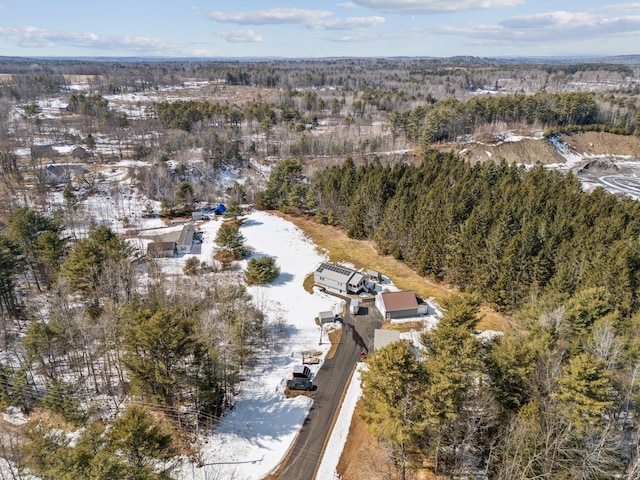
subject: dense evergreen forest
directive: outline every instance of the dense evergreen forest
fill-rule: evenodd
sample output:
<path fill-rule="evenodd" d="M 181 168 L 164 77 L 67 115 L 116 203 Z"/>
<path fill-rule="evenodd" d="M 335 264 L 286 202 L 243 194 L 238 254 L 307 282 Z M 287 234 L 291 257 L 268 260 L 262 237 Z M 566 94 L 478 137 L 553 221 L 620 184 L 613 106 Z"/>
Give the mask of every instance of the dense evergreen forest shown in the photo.
<path fill-rule="evenodd" d="M 638 468 L 638 458 L 632 447 L 637 430 L 627 421 L 636 409 L 634 383 L 640 365 L 638 319 L 639 232 L 640 203 L 597 190 L 586 194 L 576 177 L 537 166 L 527 168 L 491 162 L 471 165 L 450 154 L 430 153 L 420 165 L 370 163 L 358 167 L 349 159 L 339 166 L 320 171 L 307 183 L 298 160 L 283 161 L 273 172 L 266 190 L 257 199 L 263 206 L 291 211 L 298 209 L 311 213 L 318 221 L 344 228 L 352 238 L 373 240 L 382 254 L 390 254 L 410 264 L 421 274 L 453 284 L 473 297 L 451 300 L 445 307 L 445 316 L 434 330 L 422 336 L 423 349 L 417 361 L 413 350 L 401 343 L 382 349 L 369 359 L 370 369 L 364 377 L 365 418 L 378 437 L 389 443 L 402 479 L 422 455 L 439 479 L 479 470 L 496 479 L 531 478 L 613 478 Z M 513 330 L 491 342 L 482 342 L 472 335 L 478 322 L 478 297 L 513 315 Z"/>
<path fill-rule="evenodd" d="M 312 212 L 319 221 L 344 228 L 352 238 L 374 240 L 381 252 L 405 261 L 421 273 L 454 285 L 465 291 L 476 292 L 500 310 L 507 312 L 517 310 L 534 295 L 558 294 L 569 298 L 577 292 L 589 288 L 604 288 L 611 297 L 614 309 L 626 318 L 639 308 L 637 295 L 640 253 L 637 243 L 640 208 L 638 202 L 613 196 L 601 190 L 586 194 L 575 177 L 536 166 L 528 168 L 490 162 L 471 165 L 449 154 L 432 153 L 418 166 L 403 164 L 385 166 L 375 161 L 357 168 L 349 158 L 344 164 L 319 172 L 307 187 L 299 174 L 297 184 L 291 175 L 273 175 L 269 188 L 259 197 L 264 207 L 301 208 Z M 292 161 L 280 163 L 280 170 L 295 171 L 301 166 Z"/>

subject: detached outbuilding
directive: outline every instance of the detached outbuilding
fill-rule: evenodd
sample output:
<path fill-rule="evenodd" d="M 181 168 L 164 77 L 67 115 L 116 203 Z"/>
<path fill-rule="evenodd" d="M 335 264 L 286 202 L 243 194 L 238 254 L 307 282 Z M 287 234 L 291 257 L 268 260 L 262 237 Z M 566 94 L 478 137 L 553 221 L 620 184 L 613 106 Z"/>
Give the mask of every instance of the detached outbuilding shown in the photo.
<path fill-rule="evenodd" d="M 368 269 L 365 274 L 369 277 L 370 280 L 377 282 L 381 282 L 382 280 L 382 274 L 379 272 L 374 270 Z"/>
<path fill-rule="evenodd" d="M 322 311 L 324 312 L 319 312 L 319 317 L 320 324 L 333 323 L 335 320 L 335 316 L 333 312 L 331 311 Z"/>
<path fill-rule="evenodd" d="M 400 291 L 398 292 L 383 292 L 377 295 L 375 301 L 376 306 L 385 319 L 390 320 L 402 318 L 415 317 L 427 313 L 427 304 L 419 305 L 416 295 L 413 291 Z"/>

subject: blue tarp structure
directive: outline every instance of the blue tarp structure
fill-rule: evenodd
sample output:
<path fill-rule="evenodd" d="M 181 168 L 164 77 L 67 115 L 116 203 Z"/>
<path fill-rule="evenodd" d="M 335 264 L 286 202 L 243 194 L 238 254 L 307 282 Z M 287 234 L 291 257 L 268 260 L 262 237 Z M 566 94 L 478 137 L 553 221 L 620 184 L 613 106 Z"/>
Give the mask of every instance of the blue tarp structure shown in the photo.
<path fill-rule="evenodd" d="M 226 207 L 222 204 L 217 204 L 219 205 L 215 207 L 213 211 L 215 215 L 221 215 L 225 213 L 226 211 Z"/>

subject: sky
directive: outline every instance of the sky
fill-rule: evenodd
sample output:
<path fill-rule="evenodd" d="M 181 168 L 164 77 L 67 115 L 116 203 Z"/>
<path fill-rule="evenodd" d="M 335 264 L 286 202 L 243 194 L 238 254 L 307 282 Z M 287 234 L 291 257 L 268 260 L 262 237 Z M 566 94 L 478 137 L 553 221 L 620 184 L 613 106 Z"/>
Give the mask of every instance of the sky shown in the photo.
<path fill-rule="evenodd" d="M 108 0 L 0 0 L 0 56 L 57 57 L 276 57 L 301 58 L 407 56 L 446 57 L 464 55 L 487 57 L 518 56 L 587 56 L 640 54 L 640 2 L 617 3 L 595 0 L 335 0 Z"/>

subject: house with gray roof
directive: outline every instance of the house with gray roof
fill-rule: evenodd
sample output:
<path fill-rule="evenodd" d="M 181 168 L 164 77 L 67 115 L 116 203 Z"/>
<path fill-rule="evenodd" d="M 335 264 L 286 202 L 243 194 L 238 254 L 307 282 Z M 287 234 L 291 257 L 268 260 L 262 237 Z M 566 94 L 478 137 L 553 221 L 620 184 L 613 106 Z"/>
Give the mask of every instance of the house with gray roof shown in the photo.
<path fill-rule="evenodd" d="M 188 224 L 184 226 L 176 243 L 177 253 L 190 253 L 192 247 L 195 234 L 195 228 L 193 224 Z"/>
<path fill-rule="evenodd" d="M 168 258 L 173 257 L 176 253 L 176 242 L 150 242 L 147 247 L 147 254 L 152 257 L 157 258 Z"/>
<path fill-rule="evenodd" d="M 314 283 L 334 292 L 345 295 L 352 293 L 358 293 L 364 289 L 365 285 L 365 277 L 360 273 L 352 269 L 331 263 L 322 263 L 314 273 Z"/>

